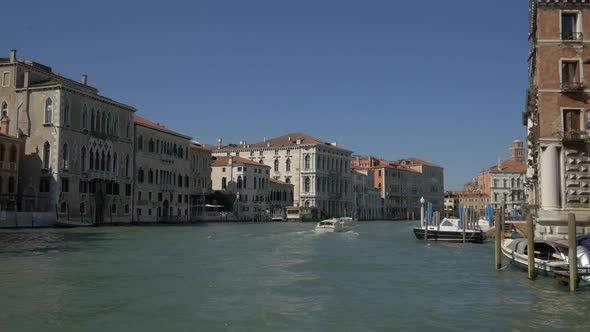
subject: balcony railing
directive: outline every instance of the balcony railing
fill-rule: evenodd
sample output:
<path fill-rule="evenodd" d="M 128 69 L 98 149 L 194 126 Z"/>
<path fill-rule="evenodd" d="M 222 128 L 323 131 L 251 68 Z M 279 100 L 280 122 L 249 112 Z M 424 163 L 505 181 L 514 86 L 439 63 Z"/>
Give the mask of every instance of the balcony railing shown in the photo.
<path fill-rule="evenodd" d="M 569 42 L 582 42 L 583 40 L 583 33 L 580 32 L 564 31 L 561 33 L 561 37 L 562 41 Z"/>
<path fill-rule="evenodd" d="M 569 82 L 561 82 L 561 90 L 566 91 L 581 91 L 585 89 L 586 87 L 585 82 L 581 81 L 571 81 Z"/>
<path fill-rule="evenodd" d="M 568 130 L 562 133 L 562 140 L 565 142 L 581 142 L 585 141 L 588 136 L 586 132 L 584 132 L 577 130 Z"/>

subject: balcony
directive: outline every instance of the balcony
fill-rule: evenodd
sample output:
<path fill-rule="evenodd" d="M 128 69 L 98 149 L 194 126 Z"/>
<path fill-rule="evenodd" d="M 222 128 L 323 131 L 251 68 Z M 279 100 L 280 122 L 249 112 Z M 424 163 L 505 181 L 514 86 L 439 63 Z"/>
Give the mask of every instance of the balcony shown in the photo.
<path fill-rule="evenodd" d="M 583 33 L 580 32 L 564 31 L 561 34 L 561 38 L 563 42 L 572 43 L 582 43 L 583 41 Z"/>
<path fill-rule="evenodd" d="M 173 162 L 174 162 L 174 156 L 166 154 L 160 154 L 160 158 L 162 161 Z"/>
<path fill-rule="evenodd" d="M 585 82 L 581 81 L 572 81 L 568 82 L 561 82 L 561 89 L 562 91 L 571 92 L 578 92 L 583 91 L 586 87 Z"/>
<path fill-rule="evenodd" d="M 568 130 L 562 133 L 562 141 L 568 143 L 573 143 L 584 142 L 587 138 L 588 137 L 587 133 L 582 131 L 576 130 Z"/>

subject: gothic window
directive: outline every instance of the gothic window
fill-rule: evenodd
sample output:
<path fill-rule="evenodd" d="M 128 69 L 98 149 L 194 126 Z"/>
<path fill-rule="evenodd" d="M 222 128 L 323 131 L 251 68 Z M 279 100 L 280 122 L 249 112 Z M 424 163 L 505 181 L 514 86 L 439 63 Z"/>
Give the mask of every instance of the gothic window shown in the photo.
<path fill-rule="evenodd" d="M 91 112 L 90 125 L 90 130 L 93 131 L 95 130 L 95 112 L 93 108 Z"/>
<path fill-rule="evenodd" d="M 125 165 L 125 174 L 128 178 L 129 174 L 129 170 L 130 164 L 129 155 L 126 156 Z"/>
<path fill-rule="evenodd" d="M 106 166 L 106 170 L 110 172 L 111 170 L 111 156 L 109 151 L 107 154 Z"/>
<path fill-rule="evenodd" d="M 94 150 L 90 149 L 89 154 L 89 168 L 91 171 L 94 167 L 94 156 L 93 151 Z M 83 147 L 83 149 L 83 154 L 85 151 Z"/>
<path fill-rule="evenodd" d="M 100 169 L 103 171 L 105 171 L 105 155 L 104 150 L 101 155 L 101 162 L 100 167 L 101 165 Z"/>
<path fill-rule="evenodd" d="M 111 132 L 111 117 L 110 112 L 107 117 L 106 130 L 106 131 L 109 135 Z"/>
<path fill-rule="evenodd" d="M 49 169 L 50 159 L 50 146 L 49 142 L 45 142 L 43 149 L 43 168 L 48 169 Z"/>
<path fill-rule="evenodd" d="M 52 123 L 52 118 L 53 104 L 51 99 L 49 97 L 46 101 L 45 106 L 45 123 Z"/>
<path fill-rule="evenodd" d="M 62 148 L 62 164 L 64 169 L 68 169 L 68 145 L 69 144 L 65 143 Z"/>
<path fill-rule="evenodd" d="M 97 111 L 96 113 L 95 130 L 98 132 L 100 132 L 101 128 L 100 113 L 100 111 Z"/>
<path fill-rule="evenodd" d="M 81 152 L 81 171 L 85 171 L 86 169 L 86 148 L 84 147 L 82 147 Z"/>
<path fill-rule="evenodd" d="M 291 161 L 292 160 L 288 159 L 286 161 L 286 171 L 289 172 L 291 171 Z"/>
<path fill-rule="evenodd" d="M 306 177 L 304 181 L 304 192 L 310 192 L 311 183 L 310 178 Z"/>
<path fill-rule="evenodd" d="M 277 159 L 275 159 L 274 164 L 274 171 L 277 172 L 279 171 L 279 160 Z"/>
<path fill-rule="evenodd" d="M 95 170 L 99 171 L 100 169 L 100 155 L 98 150 L 97 149 L 95 156 Z"/>
<path fill-rule="evenodd" d="M 63 114 L 63 123 L 65 126 L 69 126 L 70 122 L 70 106 L 69 101 L 65 101 L 64 109 Z"/>
<path fill-rule="evenodd" d="M 115 153 L 113 157 L 113 162 L 112 169 L 115 174 L 119 173 L 118 172 L 117 167 L 117 154 Z"/>

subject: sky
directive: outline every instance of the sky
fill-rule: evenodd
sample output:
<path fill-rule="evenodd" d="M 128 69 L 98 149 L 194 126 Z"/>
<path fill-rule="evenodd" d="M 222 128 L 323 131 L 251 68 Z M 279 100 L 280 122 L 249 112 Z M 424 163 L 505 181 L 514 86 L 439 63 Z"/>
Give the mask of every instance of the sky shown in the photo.
<path fill-rule="evenodd" d="M 62 75 L 78 80 L 85 72 L 89 83 L 100 90 L 100 94 L 136 107 L 139 115 L 191 136 L 200 142 L 214 144 L 220 136 L 225 143 L 244 141 L 254 142 L 292 132 L 303 132 L 326 141 L 335 142 L 357 154 L 378 156 L 391 160 L 417 156 L 445 167 L 445 190 L 458 190 L 482 169 L 497 163 L 498 156 L 507 159 L 510 143 L 516 139 L 524 140 L 526 132 L 521 120 L 527 86 L 528 26 L 528 0 L 477 1 L 457 0 L 386 1 L 314 0 L 282 1 L 278 0 L 112 1 L 9 1 L 3 4 L 4 32 L 0 38 L 0 57 L 8 57 L 10 48 L 18 49 L 18 57 L 43 63 Z"/>

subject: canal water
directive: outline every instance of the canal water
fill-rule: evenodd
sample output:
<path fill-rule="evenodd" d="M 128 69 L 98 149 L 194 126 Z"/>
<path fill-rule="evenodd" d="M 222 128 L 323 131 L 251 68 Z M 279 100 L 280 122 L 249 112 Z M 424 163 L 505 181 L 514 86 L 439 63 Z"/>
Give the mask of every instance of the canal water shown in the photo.
<path fill-rule="evenodd" d="M 58 229 L 0 231 L 0 331 L 399 331 L 452 331 L 557 329 L 590 331 L 590 290 L 583 289 L 573 296 L 553 279 L 544 278 L 529 283 L 525 273 L 510 267 L 499 272 L 494 271 L 493 243 L 460 245 L 424 243 L 415 240 L 411 222 L 362 222 L 346 233 L 315 235 L 313 224 L 287 223 L 263 224 L 212 224 L 172 227 L 112 227 L 62 230 Z"/>

